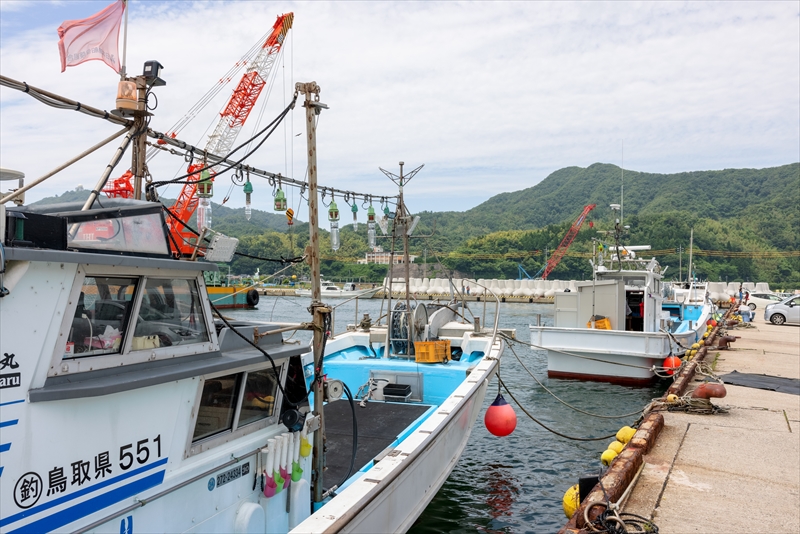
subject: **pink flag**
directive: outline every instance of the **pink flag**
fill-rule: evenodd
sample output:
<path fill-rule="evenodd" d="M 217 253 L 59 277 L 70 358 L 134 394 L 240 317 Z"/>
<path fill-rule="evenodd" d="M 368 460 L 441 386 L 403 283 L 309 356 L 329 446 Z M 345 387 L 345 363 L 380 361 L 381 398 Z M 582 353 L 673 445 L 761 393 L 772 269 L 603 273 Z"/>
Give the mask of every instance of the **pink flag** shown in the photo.
<path fill-rule="evenodd" d="M 61 59 L 61 72 L 64 72 L 67 66 L 75 66 L 88 60 L 101 60 L 119 74 L 121 68 L 118 42 L 120 26 L 125 7 L 124 0 L 119 0 L 92 16 L 85 19 L 64 21 L 58 29 L 58 34 L 60 38 L 58 45 Z"/>

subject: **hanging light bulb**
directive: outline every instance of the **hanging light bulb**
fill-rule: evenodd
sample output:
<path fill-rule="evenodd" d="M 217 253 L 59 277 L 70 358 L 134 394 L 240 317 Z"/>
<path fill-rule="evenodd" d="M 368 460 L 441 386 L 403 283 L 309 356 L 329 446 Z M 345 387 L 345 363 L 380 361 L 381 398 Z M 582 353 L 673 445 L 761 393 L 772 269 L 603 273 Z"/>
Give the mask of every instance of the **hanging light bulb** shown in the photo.
<path fill-rule="evenodd" d="M 358 223 L 357 216 L 358 208 L 355 199 L 351 207 L 351 209 L 353 216 L 353 227 L 354 231 L 358 231 Z"/>
<path fill-rule="evenodd" d="M 331 245 L 331 249 L 336 252 L 340 246 L 338 222 L 339 220 L 339 211 L 335 201 L 332 201 L 329 207 L 328 214 L 330 223 Z"/>
<path fill-rule="evenodd" d="M 377 222 L 384 236 L 388 234 L 388 217 L 389 209 L 387 204 L 383 210 L 384 214 L 382 218 Z"/>
<path fill-rule="evenodd" d="M 274 199 L 274 211 L 287 211 L 287 201 L 284 193 L 280 187 L 279 187 L 276 192 Z"/>
<path fill-rule="evenodd" d="M 375 211 L 372 205 L 370 205 L 367 211 L 368 223 L 367 221 L 368 233 L 368 246 L 374 250 L 376 246 L 376 235 L 375 228 L 376 224 L 375 215 Z"/>
<path fill-rule="evenodd" d="M 252 212 L 251 207 L 251 195 L 253 191 L 252 183 L 248 179 L 244 185 L 244 192 L 246 197 L 245 212 L 246 219 L 250 221 Z"/>
<path fill-rule="evenodd" d="M 213 181 L 209 169 L 204 169 L 200 175 L 200 179 L 197 185 L 197 190 L 196 194 L 199 199 L 197 213 L 197 224 L 200 231 L 211 226 L 211 219 L 212 211 L 210 199 L 213 195 Z"/>

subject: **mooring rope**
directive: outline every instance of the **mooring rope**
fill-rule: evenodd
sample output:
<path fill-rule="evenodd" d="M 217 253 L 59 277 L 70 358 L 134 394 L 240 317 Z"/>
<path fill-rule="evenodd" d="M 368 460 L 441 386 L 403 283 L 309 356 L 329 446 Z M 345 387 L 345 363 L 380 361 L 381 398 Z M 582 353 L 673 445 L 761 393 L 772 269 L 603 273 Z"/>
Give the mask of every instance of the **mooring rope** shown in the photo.
<path fill-rule="evenodd" d="M 611 416 L 596 414 L 585 411 L 570 404 L 560 398 L 543 384 L 525 365 L 514 349 L 510 340 L 509 342 L 508 347 L 525 370 L 537 383 L 541 387 L 558 401 L 568 407 L 580 413 L 594 417 L 605 419 L 620 419 L 642 414 L 642 410 L 622 415 Z"/>
<path fill-rule="evenodd" d="M 541 426 L 546 430 L 558 436 L 568 439 L 578 441 L 596 441 L 605 440 L 616 436 L 616 433 L 605 436 L 592 438 L 584 438 L 569 436 L 552 429 L 534 417 L 516 398 L 503 381 L 498 374 L 497 378 L 499 382 L 519 408 L 533 421 Z"/>

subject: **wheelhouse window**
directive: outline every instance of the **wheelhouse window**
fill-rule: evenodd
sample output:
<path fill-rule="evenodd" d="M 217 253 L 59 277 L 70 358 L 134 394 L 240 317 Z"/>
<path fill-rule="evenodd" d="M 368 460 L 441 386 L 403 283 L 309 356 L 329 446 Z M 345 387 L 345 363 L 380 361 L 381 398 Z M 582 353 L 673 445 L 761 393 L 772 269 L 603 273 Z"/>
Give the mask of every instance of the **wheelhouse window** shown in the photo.
<path fill-rule="evenodd" d="M 119 353 L 123 343 L 136 289 L 138 278 L 126 277 L 85 277 L 68 337 L 75 356 L 83 356 Z"/>
<path fill-rule="evenodd" d="M 206 379 L 201 394 L 192 441 L 196 443 L 226 432 L 235 432 L 245 427 L 270 418 L 275 414 L 275 403 L 278 386 L 278 378 L 271 368 Z"/>
<path fill-rule="evenodd" d="M 144 290 L 135 329 L 132 350 L 139 350 L 185 344 L 205 342 L 210 339 L 203 314 L 199 291 L 195 280 L 179 279 L 166 279 L 148 278 Z"/>
<path fill-rule="evenodd" d="M 238 426 L 243 426 L 274 415 L 275 396 L 277 389 L 277 380 L 272 369 L 266 369 L 247 373 L 246 384 L 239 419 Z"/>

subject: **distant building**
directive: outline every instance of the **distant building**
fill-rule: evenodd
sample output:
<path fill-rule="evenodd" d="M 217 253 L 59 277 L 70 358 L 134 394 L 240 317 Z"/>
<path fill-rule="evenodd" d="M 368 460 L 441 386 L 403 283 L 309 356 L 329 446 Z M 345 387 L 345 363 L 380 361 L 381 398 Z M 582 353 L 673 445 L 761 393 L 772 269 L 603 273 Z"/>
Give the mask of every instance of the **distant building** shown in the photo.
<path fill-rule="evenodd" d="M 366 253 L 365 258 L 366 259 L 358 260 L 358 264 L 367 264 L 371 263 L 388 265 L 390 262 L 390 253 L 385 251 L 380 247 L 376 247 L 375 251 Z M 403 254 L 395 252 L 393 264 L 403 264 Z M 410 264 L 419 256 L 414 255 L 409 255 Z"/>

